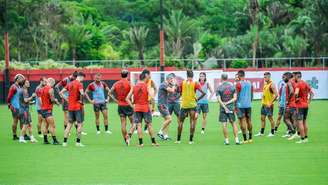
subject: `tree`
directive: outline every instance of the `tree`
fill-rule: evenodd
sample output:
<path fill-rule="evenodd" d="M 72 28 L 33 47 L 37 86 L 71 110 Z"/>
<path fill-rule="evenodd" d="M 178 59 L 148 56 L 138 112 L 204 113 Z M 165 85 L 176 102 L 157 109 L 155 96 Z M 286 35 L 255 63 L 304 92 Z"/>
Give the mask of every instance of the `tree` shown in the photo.
<path fill-rule="evenodd" d="M 141 65 L 144 66 L 144 55 L 145 43 L 149 30 L 143 26 L 138 27 L 136 26 L 132 27 L 131 27 L 128 33 L 129 39 L 132 44 L 133 42 L 133 44 L 135 48 L 138 52 L 138 59 L 141 60 Z"/>

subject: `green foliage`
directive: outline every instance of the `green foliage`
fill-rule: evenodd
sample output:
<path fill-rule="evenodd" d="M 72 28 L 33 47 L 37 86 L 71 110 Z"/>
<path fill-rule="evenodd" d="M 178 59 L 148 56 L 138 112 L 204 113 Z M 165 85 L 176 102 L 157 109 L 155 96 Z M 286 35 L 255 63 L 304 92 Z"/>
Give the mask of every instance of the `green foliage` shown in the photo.
<path fill-rule="evenodd" d="M 232 68 L 247 68 L 248 66 L 248 62 L 244 60 L 236 60 L 232 61 L 232 62 L 230 66 Z"/>

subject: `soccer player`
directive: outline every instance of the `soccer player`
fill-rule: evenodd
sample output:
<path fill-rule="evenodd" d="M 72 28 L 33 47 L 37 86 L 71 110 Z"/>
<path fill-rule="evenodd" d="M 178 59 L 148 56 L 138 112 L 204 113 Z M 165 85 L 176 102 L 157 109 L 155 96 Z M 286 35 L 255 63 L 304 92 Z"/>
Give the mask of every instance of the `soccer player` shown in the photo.
<path fill-rule="evenodd" d="M 276 100 L 278 96 L 278 94 L 274 83 L 271 79 L 271 73 L 269 72 L 265 72 L 264 75 L 264 83 L 262 99 L 261 116 L 261 129 L 259 133 L 254 136 L 263 136 L 264 134 L 266 117 L 268 117 L 269 120 L 271 124 L 271 131 L 268 135 L 268 137 L 273 137 L 275 133 L 274 119 L 273 116 L 274 103 Z"/>
<path fill-rule="evenodd" d="M 18 95 L 19 97 L 19 102 L 20 106 L 19 111 L 20 123 L 22 124 L 21 135 L 19 139 L 19 142 L 22 143 L 26 143 L 26 141 L 24 137 L 26 135 L 26 131 L 28 130 L 30 138 L 30 140 L 33 144 L 34 143 L 38 141 L 34 138 L 32 128 L 32 124 L 31 115 L 29 109 L 29 105 L 30 103 L 36 95 L 33 92 L 33 94 L 30 98 L 28 93 L 28 89 L 30 86 L 30 84 L 28 80 L 25 80 L 22 87 L 22 90 L 20 90 Z"/>
<path fill-rule="evenodd" d="M 202 113 L 202 123 L 201 134 L 204 134 L 205 132 L 206 125 L 207 121 L 207 115 L 209 111 L 208 100 L 209 99 L 210 99 L 214 96 L 214 92 L 212 87 L 211 86 L 207 81 L 206 74 L 205 72 L 201 72 L 199 76 L 199 83 L 203 92 L 205 93 L 205 97 L 204 95 L 197 103 L 197 109 L 196 120 L 201 113 Z M 202 95 L 200 91 L 197 90 L 196 93 L 197 97 L 199 97 Z M 208 98 L 208 90 L 210 91 L 210 95 Z"/>
<path fill-rule="evenodd" d="M 83 85 L 82 83 L 84 79 L 85 75 L 83 72 L 78 72 L 76 80 L 75 80 L 70 83 L 59 92 L 60 96 L 65 99 L 68 103 L 68 112 L 69 110 L 68 117 L 69 115 L 68 124 L 65 130 L 64 135 L 64 139 L 63 146 L 66 147 L 67 145 L 68 137 L 70 133 L 71 129 L 71 128 L 76 121 L 77 123 L 77 133 L 76 146 L 78 147 L 82 147 L 86 146 L 81 143 L 81 134 L 83 127 L 84 116 L 83 101 L 84 94 Z M 65 93 L 67 90 L 69 95 L 67 99 L 65 96 Z"/>
<path fill-rule="evenodd" d="M 197 82 L 193 81 L 193 77 L 194 75 L 192 70 L 187 70 L 187 80 L 184 80 L 181 84 L 179 88 L 181 91 L 181 104 L 180 117 L 179 115 L 180 122 L 178 126 L 178 130 L 177 139 L 176 143 L 179 144 L 181 143 L 181 137 L 183 126 L 184 120 L 189 114 L 190 118 L 190 131 L 189 144 L 193 144 L 194 143 L 193 139 L 195 130 L 196 118 L 196 113 L 197 101 L 204 97 L 206 95 L 205 94 L 201 88 L 200 84 Z M 197 98 L 196 94 L 196 90 L 200 91 L 201 95 Z"/>
<path fill-rule="evenodd" d="M 120 117 L 121 123 L 121 130 L 124 141 L 128 146 L 129 144 L 129 138 L 133 137 L 132 136 L 132 133 L 135 129 L 133 122 L 133 109 L 126 100 L 127 97 L 132 87 L 129 81 L 128 80 L 129 71 L 127 70 L 122 70 L 121 73 L 121 79 L 115 83 L 112 87 L 109 92 L 110 97 L 118 104 L 118 108 L 117 110 Z M 126 128 L 127 122 L 127 118 L 130 120 L 131 128 L 130 132 L 128 133 Z"/>
<path fill-rule="evenodd" d="M 25 78 L 23 75 L 19 74 L 17 74 L 14 78 L 14 82 L 9 89 L 8 97 L 7 98 L 8 108 L 11 110 L 12 114 L 13 121 L 12 128 L 13 140 L 17 140 L 19 139 L 17 136 L 17 126 L 19 119 L 19 107 L 20 109 L 19 99 L 18 95 L 21 90 L 22 83 L 24 82 Z"/>
<path fill-rule="evenodd" d="M 168 131 L 169 126 L 172 121 L 172 119 L 171 115 L 169 111 L 168 102 L 168 97 L 169 93 L 173 93 L 177 90 L 175 86 L 174 87 L 175 81 L 175 74 L 173 73 L 166 75 L 166 80 L 159 86 L 158 95 L 158 109 L 164 119 L 164 121 L 160 130 L 158 133 L 158 136 L 163 140 L 169 140 Z"/>
<path fill-rule="evenodd" d="M 230 82 L 226 81 L 228 80 L 228 75 L 226 74 L 222 74 L 221 79 L 222 79 L 222 83 L 218 88 L 216 92 L 217 98 L 220 105 L 220 109 L 219 120 L 222 124 L 223 125 L 224 143 L 225 145 L 229 145 L 227 122 L 229 121 L 233 127 L 233 133 L 235 138 L 235 142 L 238 146 L 240 143 L 238 136 L 238 130 L 236 122 L 235 124 L 234 103 L 237 99 L 237 94 L 234 85 Z"/>
<path fill-rule="evenodd" d="M 245 80 L 245 73 L 243 70 L 239 70 L 237 74 L 238 74 L 239 80 L 236 85 L 237 97 L 237 104 L 236 102 L 237 108 L 237 115 L 241 122 L 241 126 L 243 137 L 243 144 L 249 143 L 253 143 L 252 134 L 251 111 L 251 103 L 253 99 L 253 88 L 251 82 L 247 80 Z M 248 140 L 247 141 L 246 129 L 247 128 L 249 136 Z"/>
<path fill-rule="evenodd" d="M 101 81 L 101 75 L 102 74 L 98 73 L 95 76 L 95 81 L 89 84 L 85 92 L 85 95 L 89 102 L 93 104 L 95 115 L 95 119 L 97 132 L 95 133 L 100 134 L 100 113 L 101 112 L 103 116 L 105 129 L 105 133 L 110 134 L 111 134 L 111 132 L 108 128 L 108 114 L 106 102 L 107 104 L 109 101 L 109 96 L 110 98 L 109 94 L 106 99 L 105 95 L 105 91 L 107 91 L 107 95 L 108 94 L 110 90 L 108 86 L 105 82 Z M 90 98 L 88 94 L 91 90 L 92 98 L 93 99 Z"/>
<path fill-rule="evenodd" d="M 297 72 L 293 72 L 293 74 L 291 73 L 289 73 L 289 79 L 288 84 L 287 82 L 289 88 L 287 90 L 291 91 L 290 92 L 289 100 L 287 101 L 286 106 L 286 110 L 285 115 L 284 117 L 287 124 L 290 125 L 289 131 L 287 136 L 284 137 L 288 137 L 288 140 L 292 140 L 298 137 L 297 128 L 297 112 L 296 103 L 295 90 L 297 85 L 295 79 L 295 73 Z"/>
<path fill-rule="evenodd" d="M 56 127 L 54 119 L 52 114 L 53 110 L 53 104 L 55 104 L 59 105 L 59 101 L 55 98 L 54 94 L 54 90 L 53 88 L 55 84 L 55 80 L 52 78 L 48 78 L 47 81 L 47 85 L 41 89 L 41 98 L 39 98 L 41 102 L 41 110 L 42 118 L 45 120 L 46 124 L 43 131 L 44 140 L 44 144 L 50 144 L 47 137 L 48 133 L 48 129 L 50 126 L 50 132 L 52 136 L 54 146 L 59 144 L 58 140 L 57 142 L 56 133 Z"/>
<path fill-rule="evenodd" d="M 78 71 L 74 71 L 70 76 L 66 77 L 58 83 L 56 84 L 55 89 L 59 94 L 60 90 L 67 86 L 68 84 L 76 79 Z M 66 129 L 68 122 L 68 102 L 64 100 L 67 99 L 69 94 L 68 95 L 68 91 L 65 91 L 64 97 L 61 102 L 62 104 L 62 109 L 64 113 L 64 130 Z"/>
<path fill-rule="evenodd" d="M 283 119 L 287 127 L 288 131 L 288 133 L 282 137 L 288 137 L 289 135 L 289 133 L 292 129 L 292 125 L 289 124 L 289 122 L 286 122 L 285 116 L 287 105 L 287 103 L 290 99 L 293 93 L 293 88 L 291 84 L 289 83 L 289 79 L 291 75 L 291 73 L 289 72 L 287 72 L 282 75 L 282 80 L 280 84 L 279 91 L 279 100 L 278 98 L 279 110 L 275 128 L 275 132 L 277 132 L 281 122 L 281 119 Z"/>
<path fill-rule="evenodd" d="M 45 77 L 41 77 L 40 82 L 40 83 L 36 88 L 35 92 L 36 96 L 35 100 L 36 108 L 38 115 L 38 122 L 37 126 L 38 134 L 39 137 L 43 137 L 42 134 L 42 123 L 45 122 L 43 118 L 42 119 L 41 108 L 41 101 L 40 101 L 42 89 L 44 87 L 47 85 L 47 79 Z"/>
<path fill-rule="evenodd" d="M 157 89 L 155 82 L 151 79 L 150 72 L 148 69 L 144 69 L 143 72 L 149 76 L 149 77 L 146 81 L 147 86 L 149 90 L 149 102 L 151 110 L 151 114 L 154 115 L 155 113 L 155 98 L 154 98 L 157 93 L 158 90 Z M 145 124 L 144 129 L 145 133 L 148 133 L 147 124 Z"/>
<path fill-rule="evenodd" d="M 298 142 L 295 142 L 300 144 L 308 142 L 308 126 L 307 122 L 308 108 L 310 102 L 314 94 L 313 93 L 310 86 L 304 81 L 302 80 L 302 76 L 301 72 L 297 72 L 295 77 L 297 84 L 295 91 L 295 94 L 298 111 L 297 113 L 298 129 L 300 133 L 301 138 Z"/>
<path fill-rule="evenodd" d="M 134 122 L 137 126 L 138 137 L 139 139 L 139 147 L 143 147 L 144 146 L 143 142 L 142 129 L 142 121 L 144 120 L 147 125 L 149 136 L 150 134 L 152 145 L 155 146 L 160 146 L 156 143 L 155 139 L 152 124 L 152 117 L 150 108 L 149 103 L 149 93 L 150 89 L 146 83 L 150 76 L 149 72 L 148 72 L 144 70 L 140 75 L 139 80 L 135 86 L 131 88 L 131 89 L 126 99 L 130 106 L 134 108 Z"/>

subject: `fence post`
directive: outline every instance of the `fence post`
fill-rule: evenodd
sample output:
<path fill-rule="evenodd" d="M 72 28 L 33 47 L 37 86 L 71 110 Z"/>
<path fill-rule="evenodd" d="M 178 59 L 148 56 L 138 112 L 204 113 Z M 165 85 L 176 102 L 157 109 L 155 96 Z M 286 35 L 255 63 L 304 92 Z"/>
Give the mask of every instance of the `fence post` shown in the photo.
<path fill-rule="evenodd" d="M 226 70 L 226 60 L 225 59 L 223 60 L 224 66 L 224 70 Z"/>
<path fill-rule="evenodd" d="M 289 58 L 289 69 L 291 69 L 291 67 L 292 63 L 291 58 Z"/>
<path fill-rule="evenodd" d="M 325 57 L 322 58 L 323 66 L 323 71 L 325 68 Z"/>

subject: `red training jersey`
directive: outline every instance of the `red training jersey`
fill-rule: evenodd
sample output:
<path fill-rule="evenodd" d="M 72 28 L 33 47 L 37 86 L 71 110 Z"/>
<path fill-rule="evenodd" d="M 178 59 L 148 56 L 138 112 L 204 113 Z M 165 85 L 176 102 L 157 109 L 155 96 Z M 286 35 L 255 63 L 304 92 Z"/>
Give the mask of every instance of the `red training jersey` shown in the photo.
<path fill-rule="evenodd" d="M 113 89 L 115 93 L 116 97 L 116 98 L 118 101 L 118 105 L 121 106 L 127 106 L 129 105 L 127 101 L 126 102 L 126 98 L 129 93 L 131 89 L 131 87 L 130 82 L 126 79 L 121 79 L 113 85 Z"/>
<path fill-rule="evenodd" d="M 295 91 L 297 84 L 294 80 L 292 80 L 289 82 L 287 83 L 291 83 L 294 93 L 292 94 L 287 104 L 287 108 L 296 108 L 296 102 Z M 289 94 L 289 90 L 290 89 L 286 88 L 286 94 Z"/>
<path fill-rule="evenodd" d="M 137 112 L 148 112 L 150 111 L 149 107 L 148 90 L 147 84 L 143 82 L 139 82 L 134 86 L 133 91 L 134 102 L 135 106 L 134 111 Z"/>
<path fill-rule="evenodd" d="M 308 106 L 308 98 L 310 91 L 311 93 L 311 87 L 304 81 L 302 80 L 297 83 L 297 87 L 295 87 L 299 89 L 299 97 L 296 102 L 297 103 L 297 107 L 300 108 L 307 108 Z"/>
<path fill-rule="evenodd" d="M 51 100 L 50 91 L 52 88 L 53 87 L 46 85 L 48 86 L 43 87 L 40 91 L 39 94 L 41 98 L 41 110 L 52 110 L 53 108 L 53 104 Z"/>
<path fill-rule="evenodd" d="M 80 110 L 84 107 L 83 106 L 81 102 L 83 100 L 79 99 L 81 98 L 80 90 L 83 90 L 83 86 L 82 83 L 77 80 L 74 80 L 65 87 L 69 93 L 68 100 L 68 110 L 71 111 L 75 111 Z"/>

